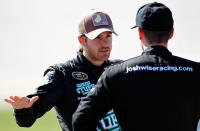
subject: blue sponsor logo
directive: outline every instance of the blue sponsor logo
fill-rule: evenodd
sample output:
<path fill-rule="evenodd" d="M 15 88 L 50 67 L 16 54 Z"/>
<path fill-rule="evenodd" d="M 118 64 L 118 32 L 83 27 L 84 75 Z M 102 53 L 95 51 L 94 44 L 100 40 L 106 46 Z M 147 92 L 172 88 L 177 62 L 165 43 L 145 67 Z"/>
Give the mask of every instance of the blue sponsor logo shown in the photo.
<path fill-rule="evenodd" d="M 76 87 L 76 90 L 78 94 L 87 95 L 94 86 L 94 84 L 91 84 L 90 81 L 87 81 L 82 83 L 76 84 L 77 89 Z"/>

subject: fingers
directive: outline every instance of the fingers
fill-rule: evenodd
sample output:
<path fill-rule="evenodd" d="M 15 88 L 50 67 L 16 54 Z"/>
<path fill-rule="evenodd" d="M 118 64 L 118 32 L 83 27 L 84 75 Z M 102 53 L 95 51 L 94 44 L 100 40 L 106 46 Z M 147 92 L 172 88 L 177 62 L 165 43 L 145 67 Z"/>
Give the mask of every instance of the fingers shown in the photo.
<path fill-rule="evenodd" d="M 5 102 L 9 103 L 16 109 L 28 108 L 32 106 L 33 103 L 39 99 L 39 97 L 37 96 L 35 96 L 31 98 L 16 96 L 10 96 L 10 99 L 4 99 Z"/>
<path fill-rule="evenodd" d="M 5 100 L 5 102 L 9 103 L 14 107 L 12 108 L 19 109 L 23 108 L 23 106 L 20 106 L 21 101 L 20 103 L 20 97 L 18 96 L 10 96 L 8 100 L 7 98 L 3 100 Z"/>
<path fill-rule="evenodd" d="M 12 100 L 6 98 L 6 99 L 3 100 L 6 102 L 12 104 L 13 101 Z"/>
<path fill-rule="evenodd" d="M 34 96 L 32 99 L 35 101 L 37 101 L 39 98 L 39 96 Z"/>
<path fill-rule="evenodd" d="M 19 101 L 20 101 L 20 97 L 18 96 L 10 96 L 10 99 L 16 102 Z"/>
<path fill-rule="evenodd" d="M 35 96 L 33 97 L 32 97 L 30 101 L 31 105 L 40 98 L 38 97 L 40 96 Z"/>
<path fill-rule="evenodd" d="M 14 102 L 19 100 L 19 96 L 10 96 L 9 99 L 7 98 L 4 99 L 5 102 L 12 104 Z"/>

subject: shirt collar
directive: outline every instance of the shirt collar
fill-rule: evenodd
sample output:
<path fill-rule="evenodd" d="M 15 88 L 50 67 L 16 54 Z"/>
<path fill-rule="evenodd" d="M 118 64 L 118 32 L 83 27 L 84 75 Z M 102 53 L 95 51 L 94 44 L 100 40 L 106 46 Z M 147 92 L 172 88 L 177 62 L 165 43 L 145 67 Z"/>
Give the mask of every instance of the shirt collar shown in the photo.
<path fill-rule="evenodd" d="M 166 47 L 162 46 L 152 46 L 148 47 L 148 48 L 144 50 L 142 54 L 151 55 L 166 56 L 172 56 L 172 54 Z"/>

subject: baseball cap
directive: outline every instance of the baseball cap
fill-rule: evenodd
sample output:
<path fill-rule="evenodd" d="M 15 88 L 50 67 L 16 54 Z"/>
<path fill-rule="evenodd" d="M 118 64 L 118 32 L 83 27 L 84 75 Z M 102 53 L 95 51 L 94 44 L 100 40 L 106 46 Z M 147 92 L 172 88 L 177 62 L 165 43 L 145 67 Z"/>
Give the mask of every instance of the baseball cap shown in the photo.
<path fill-rule="evenodd" d="M 151 3 L 146 4 L 139 8 L 139 9 L 136 15 L 136 26 L 132 27 L 132 29 L 136 27 L 140 27 L 139 28 L 148 30 L 153 31 L 164 31 L 171 30 L 173 27 L 174 21 L 172 15 L 172 13 L 168 7 L 161 3 L 155 2 Z"/>
<path fill-rule="evenodd" d="M 84 15 L 81 19 L 79 23 L 78 30 L 79 28 L 79 35 L 86 35 L 89 39 L 93 39 L 97 37 L 97 36 L 103 32 L 108 31 L 109 31 L 115 34 L 116 36 L 117 34 L 114 30 L 113 25 L 111 19 L 108 14 L 103 11 L 93 9 L 86 13 L 86 15 Z"/>

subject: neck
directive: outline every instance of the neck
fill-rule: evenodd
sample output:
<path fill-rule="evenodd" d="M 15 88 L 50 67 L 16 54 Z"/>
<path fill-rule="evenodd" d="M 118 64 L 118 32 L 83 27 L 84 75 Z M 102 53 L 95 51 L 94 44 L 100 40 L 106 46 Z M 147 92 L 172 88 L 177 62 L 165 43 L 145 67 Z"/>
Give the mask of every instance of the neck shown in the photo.
<path fill-rule="evenodd" d="M 151 44 L 144 42 L 141 41 L 141 46 L 143 51 L 147 48 L 153 46 L 163 46 L 163 47 L 167 48 L 167 43 L 151 43 Z"/>

